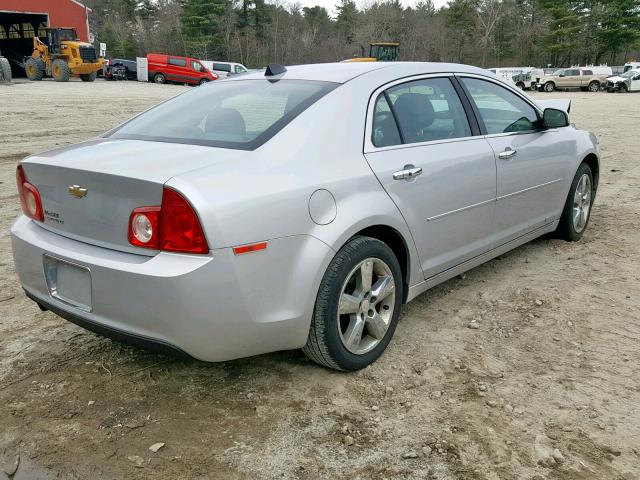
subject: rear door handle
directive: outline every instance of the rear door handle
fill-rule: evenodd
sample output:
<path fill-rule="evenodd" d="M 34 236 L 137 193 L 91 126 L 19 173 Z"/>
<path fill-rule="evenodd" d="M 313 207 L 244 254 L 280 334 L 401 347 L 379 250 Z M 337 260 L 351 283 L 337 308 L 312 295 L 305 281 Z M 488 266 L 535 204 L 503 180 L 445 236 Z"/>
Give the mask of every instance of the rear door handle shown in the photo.
<path fill-rule="evenodd" d="M 509 159 L 513 157 L 517 154 L 517 150 L 507 147 L 504 151 L 499 153 L 498 156 L 501 159 L 505 160 Z"/>
<path fill-rule="evenodd" d="M 413 178 L 419 176 L 423 171 L 421 167 L 416 167 L 412 165 L 405 165 L 404 169 L 393 173 L 393 180 L 405 180 Z"/>

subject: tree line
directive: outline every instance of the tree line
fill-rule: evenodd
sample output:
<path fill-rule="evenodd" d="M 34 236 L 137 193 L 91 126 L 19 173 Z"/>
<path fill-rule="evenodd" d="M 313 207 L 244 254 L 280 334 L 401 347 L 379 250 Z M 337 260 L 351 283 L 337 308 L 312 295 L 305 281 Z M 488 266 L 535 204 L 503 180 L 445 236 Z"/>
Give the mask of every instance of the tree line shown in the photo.
<path fill-rule="evenodd" d="M 436 8 L 431 0 L 420 0 L 413 6 L 403 6 L 399 0 L 367 0 L 359 6 L 354 0 L 339 0 L 332 15 L 322 6 L 304 7 L 294 1 L 266 0 L 85 0 L 91 9 L 90 23 L 97 42 L 106 42 L 108 55 L 113 58 L 143 56 L 150 52 L 192 56 L 203 59 L 235 61 L 250 67 L 262 67 L 269 63 L 294 64 L 338 61 L 368 52 L 368 43 L 374 41 L 399 41 L 401 60 L 456 62 L 472 64 L 484 67 L 505 66 L 568 66 L 576 64 L 620 64 L 632 58 L 640 59 L 640 0 L 451 0 L 443 8 Z"/>

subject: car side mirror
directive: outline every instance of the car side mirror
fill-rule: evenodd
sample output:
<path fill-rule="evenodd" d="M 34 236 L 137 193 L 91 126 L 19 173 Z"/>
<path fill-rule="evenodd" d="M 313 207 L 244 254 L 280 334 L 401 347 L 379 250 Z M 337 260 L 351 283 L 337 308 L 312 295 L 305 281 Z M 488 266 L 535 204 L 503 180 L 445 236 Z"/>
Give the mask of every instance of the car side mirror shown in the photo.
<path fill-rule="evenodd" d="M 562 110 L 551 108 L 546 108 L 543 113 L 543 128 L 547 129 L 565 127 L 569 125 L 569 121 L 567 113 Z"/>
<path fill-rule="evenodd" d="M 562 77 L 566 76 L 562 73 L 558 75 L 560 76 L 558 77 Z"/>

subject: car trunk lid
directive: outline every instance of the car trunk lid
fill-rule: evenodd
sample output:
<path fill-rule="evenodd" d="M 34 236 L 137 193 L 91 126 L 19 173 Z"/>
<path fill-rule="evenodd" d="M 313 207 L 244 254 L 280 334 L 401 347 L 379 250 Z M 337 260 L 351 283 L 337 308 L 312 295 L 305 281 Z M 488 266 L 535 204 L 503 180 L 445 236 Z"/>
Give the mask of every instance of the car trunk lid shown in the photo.
<path fill-rule="evenodd" d="M 22 162 L 28 181 L 37 187 L 41 195 L 45 219 L 42 226 L 61 235 L 98 246 L 145 255 L 153 255 L 157 252 L 129 245 L 127 236 L 130 214 L 136 207 L 161 205 L 163 184 L 174 176 L 222 161 L 226 161 L 247 152 L 200 146 L 131 140 L 96 140 L 30 157 Z"/>

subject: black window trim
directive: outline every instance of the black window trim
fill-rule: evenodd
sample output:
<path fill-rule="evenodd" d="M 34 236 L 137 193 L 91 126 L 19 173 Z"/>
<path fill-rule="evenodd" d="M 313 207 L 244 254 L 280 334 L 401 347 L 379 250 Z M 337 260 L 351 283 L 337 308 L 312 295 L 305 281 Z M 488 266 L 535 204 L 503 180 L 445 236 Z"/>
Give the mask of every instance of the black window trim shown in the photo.
<path fill-rule="evenodd" d="M 502 82 L 485 76 L 472 74 L 461 73 L 455 75 L 458 82 L 467 99 L 480 127 L 481 135 L 487 137 L 504 136 L 523 135 L 535 133 L 539 133 L 542 129 L 538 129 L 525 131 L 496 133 L 488 133 L 487 129 L 467 87 L 461 79 L 466 78 L 470 78 L 489 82 L 501 87 L 517 96 L 527 104 L 532 107 L 538 117 L 538 121 L 542 121 L 542 112 L 539 107 L 519 91 L 511 88 Z"/>
<path fill-rule="evenodd" d="M 405 148 L 414 148 L 433 144 L 446 143 L 452 143 L 462 141 L 466 141 L 482 135 L 477 119 L 466 96 L 462 95 L 458 87 L 456 89 L 457 81 L 455 72 L 430 72 L 432 73 L 414 74 L 392 80 L 374 89 L 369 97 L 363 142 L 363 152 L 368 153 Z M 461 103 L 467 119 L 471 132 L 470 136 L 434 140 L 416 143 L 405 143 L 394 112 L 392 111 L 397 130 L 400 132 L 402 144 L 378 147 L 373 142 L 373 115 L 378 97 L 383 93 L 391 111 L 392 105 L 388 98 L 387 90 L 396 86 L 420 80 L 438 79 L 444 78 L 450 81 Z"/>

